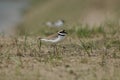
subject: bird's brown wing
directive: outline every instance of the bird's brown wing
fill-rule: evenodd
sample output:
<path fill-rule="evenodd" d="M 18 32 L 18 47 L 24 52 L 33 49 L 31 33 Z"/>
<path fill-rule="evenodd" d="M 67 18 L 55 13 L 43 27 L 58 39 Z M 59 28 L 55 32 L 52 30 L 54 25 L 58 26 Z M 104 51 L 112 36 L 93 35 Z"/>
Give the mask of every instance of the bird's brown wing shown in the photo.
<path fill-rule="evenodd" d="M 57 32 L 56 34 L 53 34 L 45 38 L 49 39 L 54 38 L 58 36 Z"/>

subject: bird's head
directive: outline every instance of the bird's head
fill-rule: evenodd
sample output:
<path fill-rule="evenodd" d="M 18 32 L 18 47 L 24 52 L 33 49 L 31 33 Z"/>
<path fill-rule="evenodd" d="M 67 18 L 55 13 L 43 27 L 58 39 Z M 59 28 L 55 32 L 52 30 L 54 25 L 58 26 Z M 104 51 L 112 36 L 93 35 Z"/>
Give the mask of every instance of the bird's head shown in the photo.
<path fill-rule="evenodd" d="M 63 36 L 67 35 L 67 32 L 64 30 L 62 30 L 58 32 L 58 35 Z"/>

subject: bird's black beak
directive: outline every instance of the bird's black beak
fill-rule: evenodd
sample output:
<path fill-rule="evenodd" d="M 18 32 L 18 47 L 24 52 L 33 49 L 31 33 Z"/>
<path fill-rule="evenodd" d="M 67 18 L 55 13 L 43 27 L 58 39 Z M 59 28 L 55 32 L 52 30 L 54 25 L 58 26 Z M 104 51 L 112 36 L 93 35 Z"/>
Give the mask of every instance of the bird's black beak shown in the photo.
<path fill-rule="evenodd" d="M 64 33 L 68 34 L 65 29 L 64 31 L 63 29 L 63 33 Z"/>

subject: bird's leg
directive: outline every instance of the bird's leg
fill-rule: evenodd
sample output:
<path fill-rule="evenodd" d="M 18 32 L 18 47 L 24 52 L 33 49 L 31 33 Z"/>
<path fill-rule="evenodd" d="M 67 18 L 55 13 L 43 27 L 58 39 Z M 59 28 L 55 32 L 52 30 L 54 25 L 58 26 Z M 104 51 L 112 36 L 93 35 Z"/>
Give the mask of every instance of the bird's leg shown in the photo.
<path fill-rule="evenodd" d="M 53 44 L 53 52 L 55 56 L 57 53 L 57 45 L 55 44 Z"/>

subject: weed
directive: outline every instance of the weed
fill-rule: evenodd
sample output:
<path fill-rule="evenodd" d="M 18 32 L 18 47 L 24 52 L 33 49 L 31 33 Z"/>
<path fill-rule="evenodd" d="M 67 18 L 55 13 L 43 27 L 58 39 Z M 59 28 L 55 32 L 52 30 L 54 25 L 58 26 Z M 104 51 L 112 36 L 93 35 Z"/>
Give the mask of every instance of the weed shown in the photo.
<path fill-rule="evenodd" d="M 100 27 L 90 28 L 87 26 L 83 27 L 79 27 L 76 29 L 76 33 L 78 36 L 79 37 L 90 37 L 94 35 L 95 34 L 104 34 L 105 32 L 103 28 L 104 27 Z"/>

